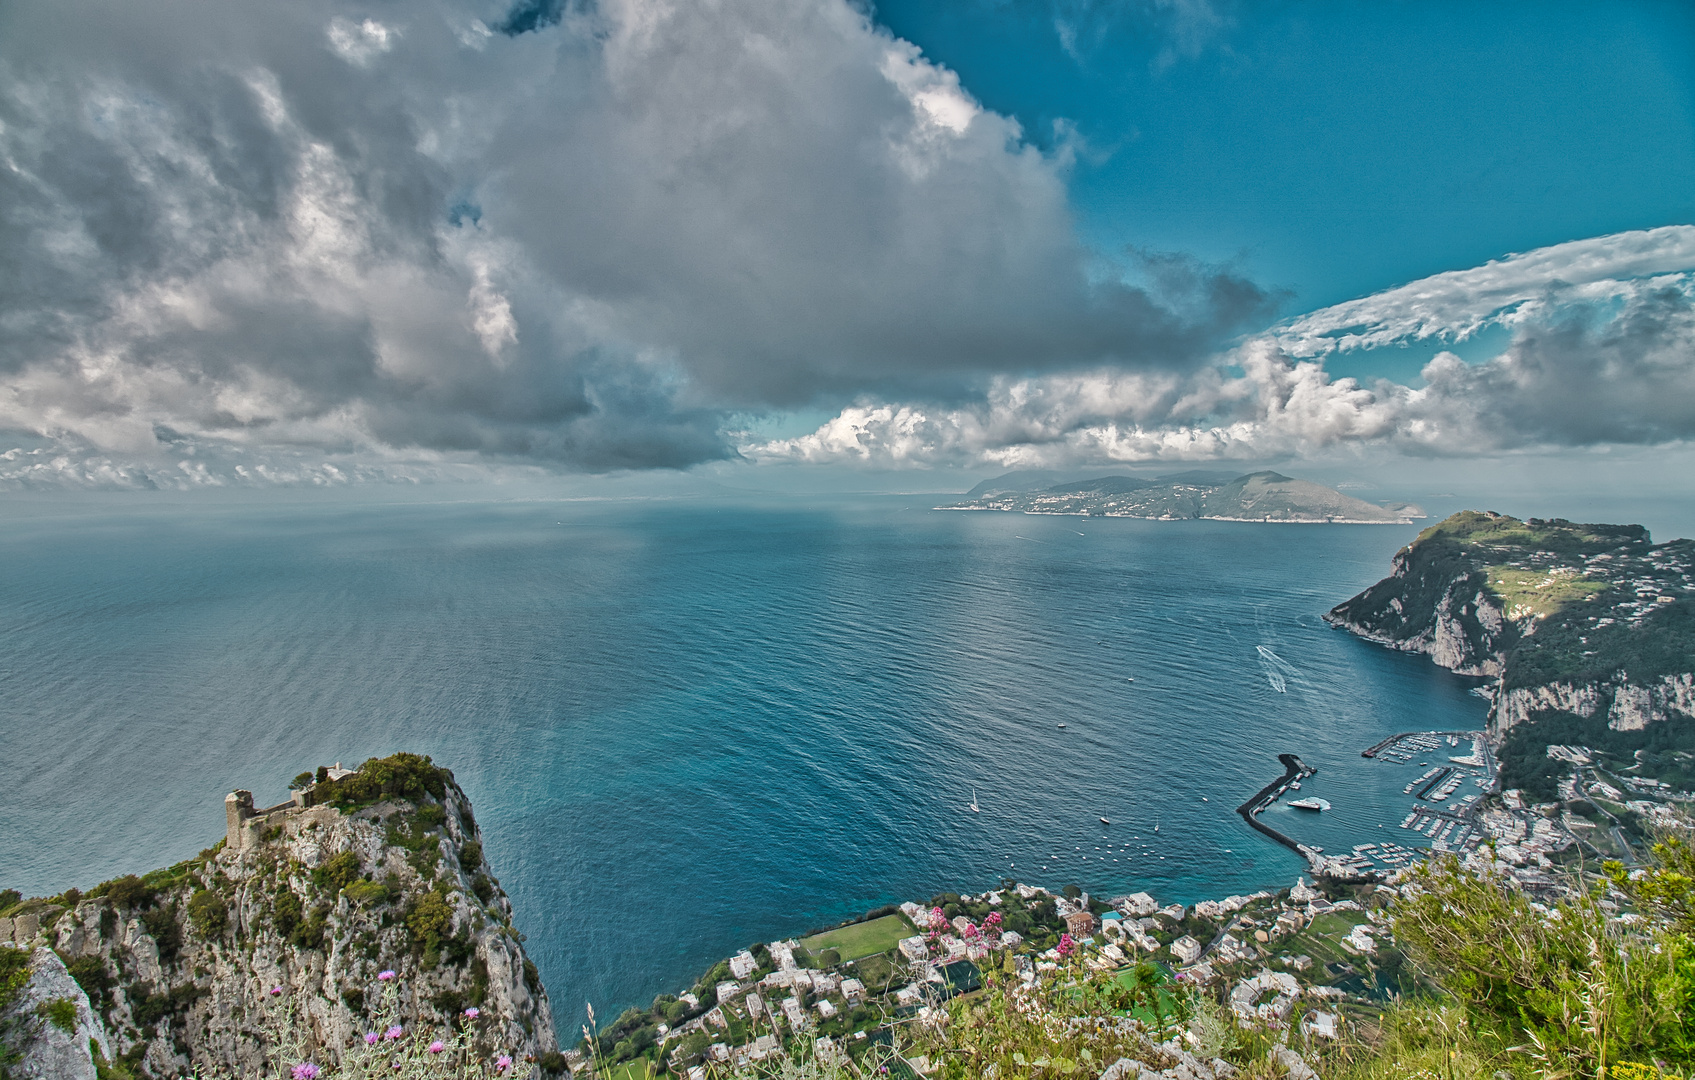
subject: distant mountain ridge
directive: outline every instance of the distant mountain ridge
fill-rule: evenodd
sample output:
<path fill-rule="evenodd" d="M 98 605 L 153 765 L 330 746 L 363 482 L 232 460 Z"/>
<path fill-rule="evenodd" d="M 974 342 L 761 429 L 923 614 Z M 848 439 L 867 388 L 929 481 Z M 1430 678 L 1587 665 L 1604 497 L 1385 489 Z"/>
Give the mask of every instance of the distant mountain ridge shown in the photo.
<path fill-rule="evenodd" d="M 1163 520 L 1202 519 L 1272 522 L 1405 524 L 1424 515 L 1420 508 L 1403 502 L 1381 507 L 1325 486 L 1266 470 L 1242 475 L 1203 471 L 1192 471 L 1149 479 L 1117 474 L 1081 480 L 1061 479 L 1053 472 L 1012 473 L 980 483 L 964 495 L 964 501 L 935 508 L 949 510 L 991 510 L 1043 514 L 1147 518 Z"/>

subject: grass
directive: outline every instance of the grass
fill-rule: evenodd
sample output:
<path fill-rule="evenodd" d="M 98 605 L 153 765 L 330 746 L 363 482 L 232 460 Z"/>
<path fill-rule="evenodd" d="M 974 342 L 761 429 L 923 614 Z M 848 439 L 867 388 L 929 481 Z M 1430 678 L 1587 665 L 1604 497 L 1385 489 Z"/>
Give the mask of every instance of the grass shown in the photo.
<path fill-rule="evenodd" d="M 880 954 L 862 958 L 851 965 L 853 977 L 858 978 L 872 992 L 881 992 L 887 987 L 895 973 L 895 966 L 886 956 Z"/>
<path fill-rule="evenodd" d="M 903 914 L 896 914 L 839 928 L 803 940 L 800 944 L 814 958 L 827 950 L 836 949 L 843 963 L 888 952 L 896 947 L 900 940 L 915 935 L 917 931 Z"/>
<path fill-rule="evenodd" d="M 1590 600 L 1610 587 L 1607 583 L 1590 579 L 1566 567 L 1556 567 L 1547 571 L 1522 569 L 1508 566 L 1493 565 L 1486 568 L 1489 587 L 1502 600 L 1504 609 L 1512 619 L 1532 615 L 1548 619 L 1570 605 Z"/>
<path fill-rule="evenodd" d="M 1350 933 L 1354 927 L 1368 921 L 1363 912 L 1341 911 L 1327 913 L 1317 916 L 1308 927 L 1292 937 L 1277 941 L 1273 947 L 1277 955 L 1308 955 L 1317 963 L 1350 962 L 1357 958 L 1338 945 L 1339 939 Z"/>

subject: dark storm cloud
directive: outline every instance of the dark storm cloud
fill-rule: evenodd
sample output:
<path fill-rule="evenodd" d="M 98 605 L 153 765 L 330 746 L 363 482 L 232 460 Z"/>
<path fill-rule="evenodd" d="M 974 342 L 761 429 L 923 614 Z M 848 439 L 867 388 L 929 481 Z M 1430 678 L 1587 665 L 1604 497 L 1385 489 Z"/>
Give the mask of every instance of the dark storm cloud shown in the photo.
<path fill-rule="evenodd" d="M 167 453 L 160 426 L 187 439 L 346 451 L 411 449 L 544 459 L 584 468 L 678 466 L 735 453 L 722 433 L 731 412 L 880 395 L 968 396 L 992 378 L 1088 363 L 1184 370 L 1230 333 L 1266 317 L 1271 298 L 1239 276 L 1170 260 L 1143 290 L 1095 272 L 1073 236 L 1061 160 L 1026 147 L 1012 121 L 980 109 L 956 81 L 839 0 L 608 1 L 586 10 L 555 3 L 410 2 L 361 8 L 319 0 L 283 4 L 24 0 L 0 10 L 0 425 L 126 454 Z"/>

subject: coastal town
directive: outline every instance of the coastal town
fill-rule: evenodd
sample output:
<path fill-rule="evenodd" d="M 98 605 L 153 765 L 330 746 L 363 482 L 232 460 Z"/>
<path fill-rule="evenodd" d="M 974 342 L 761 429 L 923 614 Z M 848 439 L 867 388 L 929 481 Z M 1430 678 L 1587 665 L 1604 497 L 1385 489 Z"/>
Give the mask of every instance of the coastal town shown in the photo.
<path fill-rule="evenodd" d="M 1284 887 L 1186 904 L 1162 901 L 1144 890 L 1101 899 L 1072 884 L 1061 890 L 1010 880 L 977 895 L 939 894 L 924 903 L 908 901 L 803 937 L 755 945 L 719 963 L 687 993 L 660 996 L 649 1010 L 631 1009 L 566 1056 L 579 1071 L 646 1056 L 678 1075 L 704 1080 L 717 1070 L 760 1063 L 802 1039 L 817 1056 L 855 1058 L 876 1048 L 916 1076 L 934 1071 L 909 1033 L 945 1019 L 948 1000 L 980 990 L 989 977 L 1032 989 L 1054 979 L 1140 977 L 1201 988 L 1244 1026 L 1331 1040 L 1394 995 L 1413 992 L 1418 981 L 1389 930 L 1388 909 L 1401 896 L 1415 867 L 1434 854 L 1451 854 L 1469 868 L 1499 874 L 1543 901 L 1562 896 L 1585 861 L 1593 869 L 1603 857 L 1637 862 L 1645 825 L 1676 822 L 1689 797 L 1657 781 L 1618 776 L 1598 766 L 1582 747 L 1551 746 L 1548 753 L 1570 768 L 1557 803 L 1532 803 L 1518 789 L 1492 794 L 1499 768 L 1484 732 L 1399 733 L 1362 752 L 1362 758 L 1425 769 L 1402 792 L 1411 800 L 1401 839 L 1364 842 L 1343 855 L 1281 839 L 1306 857 L 1313 872 Z M 1239 809 L 1263 833 L 1257 815 L 1317 771 L 1285 754 L 1286 773 Z"/>

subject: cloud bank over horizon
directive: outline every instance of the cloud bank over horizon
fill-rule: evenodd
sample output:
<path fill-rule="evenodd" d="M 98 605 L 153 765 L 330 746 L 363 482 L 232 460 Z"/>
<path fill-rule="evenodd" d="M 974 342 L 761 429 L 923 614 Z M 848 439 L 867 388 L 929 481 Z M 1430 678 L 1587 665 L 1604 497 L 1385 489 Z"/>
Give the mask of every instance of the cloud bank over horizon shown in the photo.
<path fill-rule="evenodd" d="M 1103 369 L 1061 375 L 997 379 L 980 401 L 957 407 L 867 400 L 843 411 L 809 435 L 748 445 L 743 452 L 762 460 L 855 461 L 888 467 L 970 463 L 1014 467 L 1292 459 L 1352 444 L 1423 456 L 1458 456 L 1616 444 L 1662 444 L 1695 438 L 1695 271 L 1695 226 L 1674 226 L 1560 244 L 1432 277 L 1305 315 L 1251 337 L 1198 371 L 1149 374 Z M 1471 365 L 1449 350 L 1438 353 L 1422 368 L 1423 387 L 1331 377 L 1322 364 L 1328 354 L 1435 340 L 1459 344 L 1493 325 L 1511 329 L 1511 342 L 1499 356 Z"/>
<path fill-rule="evenodd" d="M 374 14 L 329 0 L 284 5 L 18 1 L 0 13 L 0 485 L 130 487 L 444 479 L 485 467 L 585 471 L 678 467 L 736 459 L 893 467 L 1268 459 L 1361 442 L 1422 454 L 1685 439 L 1695 432 L 1695 227 L 1679 226 L 1562 244 L 1379 293 L 1265 329 L 1282 297 L 1234 271 L 1175 254 L 1106 256 L 1079 242 L 1067 197 L 1068 146 L 1041 153 L 1013 120 L 984 108 L 954 74 L 841 0 L 605 0 L 592 6 L 540 0 L 404 0 Z M 1417 387 L 1329 378 L 1326 355 L 1425 340 L 1461 341 L 1492 324 L 1511 328 L 1512 346 L 1481 366 L 1439 354 Z M 807 436 L 757 440 L 743 430 L 801 409 L 836 415 Z"/>

